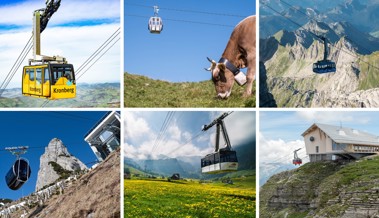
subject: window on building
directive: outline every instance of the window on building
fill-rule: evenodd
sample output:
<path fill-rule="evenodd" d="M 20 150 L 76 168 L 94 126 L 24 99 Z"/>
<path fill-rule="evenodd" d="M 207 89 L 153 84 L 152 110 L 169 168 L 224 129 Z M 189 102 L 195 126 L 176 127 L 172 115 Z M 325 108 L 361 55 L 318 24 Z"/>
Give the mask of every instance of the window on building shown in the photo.
<path fill-rule="evenodd" d="M 118 142 L 117 138 L 114 137 L 114 138 L 110 140 L 107 144 L 108 148 L 112 151 L 116 150 L 120 145 L 119 140 Z"/>
<path fill-rule="evenodd" d="M 319 146 L 316 146 L 316 153 L 319 153 Z"/>
<path fill-rule="evenodd" d="M 102 132 L 99 137 L 100 139 L 103 143 L 107 141 L 108 141 L 108 139 L 114 134 L 110 131 L 106 130 Z"/>
<path fill-rule="evenodd" d="M 342 144 L 338 143 L 337 143 L 333 141 L 332 144 L 332 150 L 345 150 L 347 148 L 347 144 L 340 143 Z"/>

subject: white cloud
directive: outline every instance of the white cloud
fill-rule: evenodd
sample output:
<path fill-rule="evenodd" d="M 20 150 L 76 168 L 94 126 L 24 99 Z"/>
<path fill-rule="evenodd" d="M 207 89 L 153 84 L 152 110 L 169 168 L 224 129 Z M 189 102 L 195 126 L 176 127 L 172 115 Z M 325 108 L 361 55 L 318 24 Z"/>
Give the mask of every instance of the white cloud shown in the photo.
<path fill-rule="evenodd" d="M 186 130 L 183 134 L 184 141 L 185 139 L 186 141 L 190 139 L 191 139 L 192 136 L 193 135 L 188 132 Z M 200 136 L 197 140 L 200 141 L 202 140 Z"/>
<path fill-rule="evenodd" d="M 84 62 L 114 32 L 120 26 L 117 24 L 104 24 L 106 25 L 75 27 L 57 27 L 49 28 L 42 34 L 41 51 L 42 55 L 52 56 L 57 55 L 66 57 L 69 63 L 74 64 L 74 69 L 78 69 Z M 117 42 L 111 49 L 78 80 L 78 84 L 83 83 L 95 83 L 116 82 L 120 82 L 120 42 Z M 30 37 L 32 32 L 26 30 L 19 32 L 8 32 L 0 34 L 0 51 L 0 65 L 3 70 L 0 73 L 0 78 L 5 78 Z M 21 79 L 22 66 L 28 65 L 27 59 L 32 58 L 32 52 L 30 52 L 20 68 L 16 73 L 8 88 L 21 87 L 20 83 Z"/>
<path fill-rule="evenodd" d="M 83 0 L 79 1 L 75 0 L 63 0 L 58 11 L 54 14 L 49 22 L 50 26 L 69 23 L 73 22 L 93 20 L 112 19 L 118 20 L 120 17 L 120 2 L 116 0 L 110 0 L 106 1 L 102 0 Z M 32 18 L 34 10 L 45 8 L 45 1 L 30 0 L 19 3 L 0 6 L 0 13 L 1 15 L 0 24 L 7 25 L 30 26 L 32 25 Z"/>
<path fill-rule="evenodd" d="M 298 153 L 298 156 L 301 158 L 305 156 L 305 147 L 304 142 L 300 140 L 290 141 L 287 142 L 281 139 L 275 140 L 267 139 L 263 134 L 259 133 L 260 137 L 259 138 L 259 149 L 260 163 L 270 163 L 270 164 L 274 163 L 277 165 L 292 163 L 293 157 L 293 152 L 295 149 L 302 148 Z"/>
<path fill-rule="evenodd" d="M 195 144 L 200 141 L 186 143 L 189 139 L 193 137 L 189 132 L 184 129 L 180 128 L 176 120 L 173 120 L 168 128 L 166 133 L 162 139 L 156 142 L 156 137 L 159 132 L 154 132 L 152 126 L 149 126 L 154 124 L 148 122 L 152 119 L 147 119 L 147 113 L 143 112 L 125 112 L 125 150 L 124 152 L 126 157 L 135 159 L 158 158 L 162 155 L 169 157 L 190 156 L 203 156 L 213 150 L 211 146 L 201 149 L 199 145 Z"/>
<path fill-rule="evenodd" d="M 124 145 L 124 156 L 128 158 L 134 158 L 134 154 L 136 153 L 136 150 L 135 146 L 129 144 L 125 142 Z"/>
<path fill-rule="evenodd" d="M 309 111 L 299 111 L 296 113 L 300 118 L 313 123 L 315 122 L 320 123 L 327 123 L 337 125 L 339 125 L 340 122 L 344 123 L 345 122 L 356 122 L 361 124 L 365 124 L 369 122 L 371 118 L 364 116 L 356 116 L 359 114 L 345 111 L 337 111 L 339 112 L 331 111 L 311 111 L 307 110 Z"/>
<path fill-rule="evenodd" d="M 124 114 L 125 132 L 126 130 L 125 137 L 125 142 L 132 141 L 130 140 L 136 141 L 140 139 L 141 138 L 145 139 L 146 138 L 153 138 L 154 136 L 151 129 L 146 120 L 142 118 L 137 116 L 137 113 L 133 112 L 129 112 L 125 111 Z"/>
<path fill-rule="evenodd" d="M 178 126 L 176 125 L 170 125 L 168 128 L 168 133 L 171 137 L 172 139 L 179 140 L 181 139 L 181 136 L 182 134 Z"/>

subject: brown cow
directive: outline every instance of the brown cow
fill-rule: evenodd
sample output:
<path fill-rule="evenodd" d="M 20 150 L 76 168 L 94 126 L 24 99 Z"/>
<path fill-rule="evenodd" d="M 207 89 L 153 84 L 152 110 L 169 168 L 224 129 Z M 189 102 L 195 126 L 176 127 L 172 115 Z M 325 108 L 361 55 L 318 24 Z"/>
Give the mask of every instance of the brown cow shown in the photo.
<path fill-rule="evenodd" d="M 239 85 L 243 85 L 247 83 L 245 92 L 242 96 L 246 97 L 250 96 L 252 91 L 252 84 L 255 77 L 256 59 L 256 16 L 249 16 L 240 22 L 234 29 L 229 40 L 222 56 L 218 63 L 208 58 L 211 63 L 211 67 L 205 70 L 212 71 L 212 77 L 218 97 L 225 99 L 229 97 L 235 80 L 236 80 Z M 243 68 L 248 67 L 246 77 L 239 69 Z"/>

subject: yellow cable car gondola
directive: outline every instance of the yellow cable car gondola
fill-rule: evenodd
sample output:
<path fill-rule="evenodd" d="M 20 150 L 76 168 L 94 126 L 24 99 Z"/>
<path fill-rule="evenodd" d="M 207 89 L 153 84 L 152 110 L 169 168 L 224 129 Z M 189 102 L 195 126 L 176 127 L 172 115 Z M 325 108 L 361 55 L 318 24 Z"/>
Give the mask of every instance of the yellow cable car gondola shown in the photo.
<path fill-rule="evenodd" d="M 72 64 L 61 64 L 48 62 L 48 63 L 37 65 L 24 66 L 23 70 L 22 81 L 22 94 L 25 96 L 30 96 L 51 99 L 49 100 L 60 99 L 75 98 L 76 94 L 76 89 L 74 69 Z"/>
<path fill-rule="evenodd" d="M 73 65 L 68 63 L 64 57 L 56 56 L 53 57 L 41 55 L 40 40 L 41 40 L 40 36 L 41 32 L 45 29 L 50 18 L 58 10 L 61 0 L 56 1 L 52 0 L 50 1 L 46 1 L 46 8 L 35 10 L 33 14 L 33 58 L 29 60 L 29 66 L 24 66 L 22 76 L 22 94 L 25 96 L 31 96 L 35 97 L 46 98 L 50 100 L 59 99 L 76 98 L 76 83 Z"/>

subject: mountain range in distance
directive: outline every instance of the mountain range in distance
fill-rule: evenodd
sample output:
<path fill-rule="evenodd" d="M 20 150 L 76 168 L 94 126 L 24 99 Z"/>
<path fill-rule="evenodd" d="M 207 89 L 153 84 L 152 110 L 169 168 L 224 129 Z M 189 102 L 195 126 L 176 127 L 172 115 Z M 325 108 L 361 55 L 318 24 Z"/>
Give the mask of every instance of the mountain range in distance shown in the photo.
<path fill-rule="evenodd" d="M 49 101 L 46 107 L 119 107 L 120 103 L 120 83 L 100 83 L 92 84 L 82 83 L 77 86 L 77 93 L 76 97 L 72 99 L 54 100 Z M 41 107 L 47 100 L 43 98 L 38 98 L 32 97 L 22 96 L 21 88 L 12 88 L 10 89 L 6 89 L 0 98 L 0 107 Z"/>
<path fill-rule="evenodd" d="M 316 1 L 304 1 L 300 2 L 279 0 L 277 1 L 268 1 L 261 5 L 263 13 L 260 22 L 260 74 L 264 81 L 260 81 L 260 96 L 266 98 L 272 96 L 272 100 L 260 100 L 260 102 L 271 102 L 270 106 L 261 104 L 262 107 L 379 107 L 379 102 L 375 101 L 379 96 L 379 80 L 379 38 L 376 38 L 379 28 L 378 20 L 379 2 L 375 1 L 340 0 L 329 4 L 317 1 L 318 6 L 314 5 Z M 312 68 L 314 63 L 324 58 L 324 44 L 321 37 L 327 38 L 328 59 L 336 63 L 336 72 L 321 74 L 314 73 Z M 270 8 L 264 6 L 265 3 L 282 11 L 282 15 L 278 15 L 272 12 Z M 292 6 L 289 10 L 287 3 Z"/>

